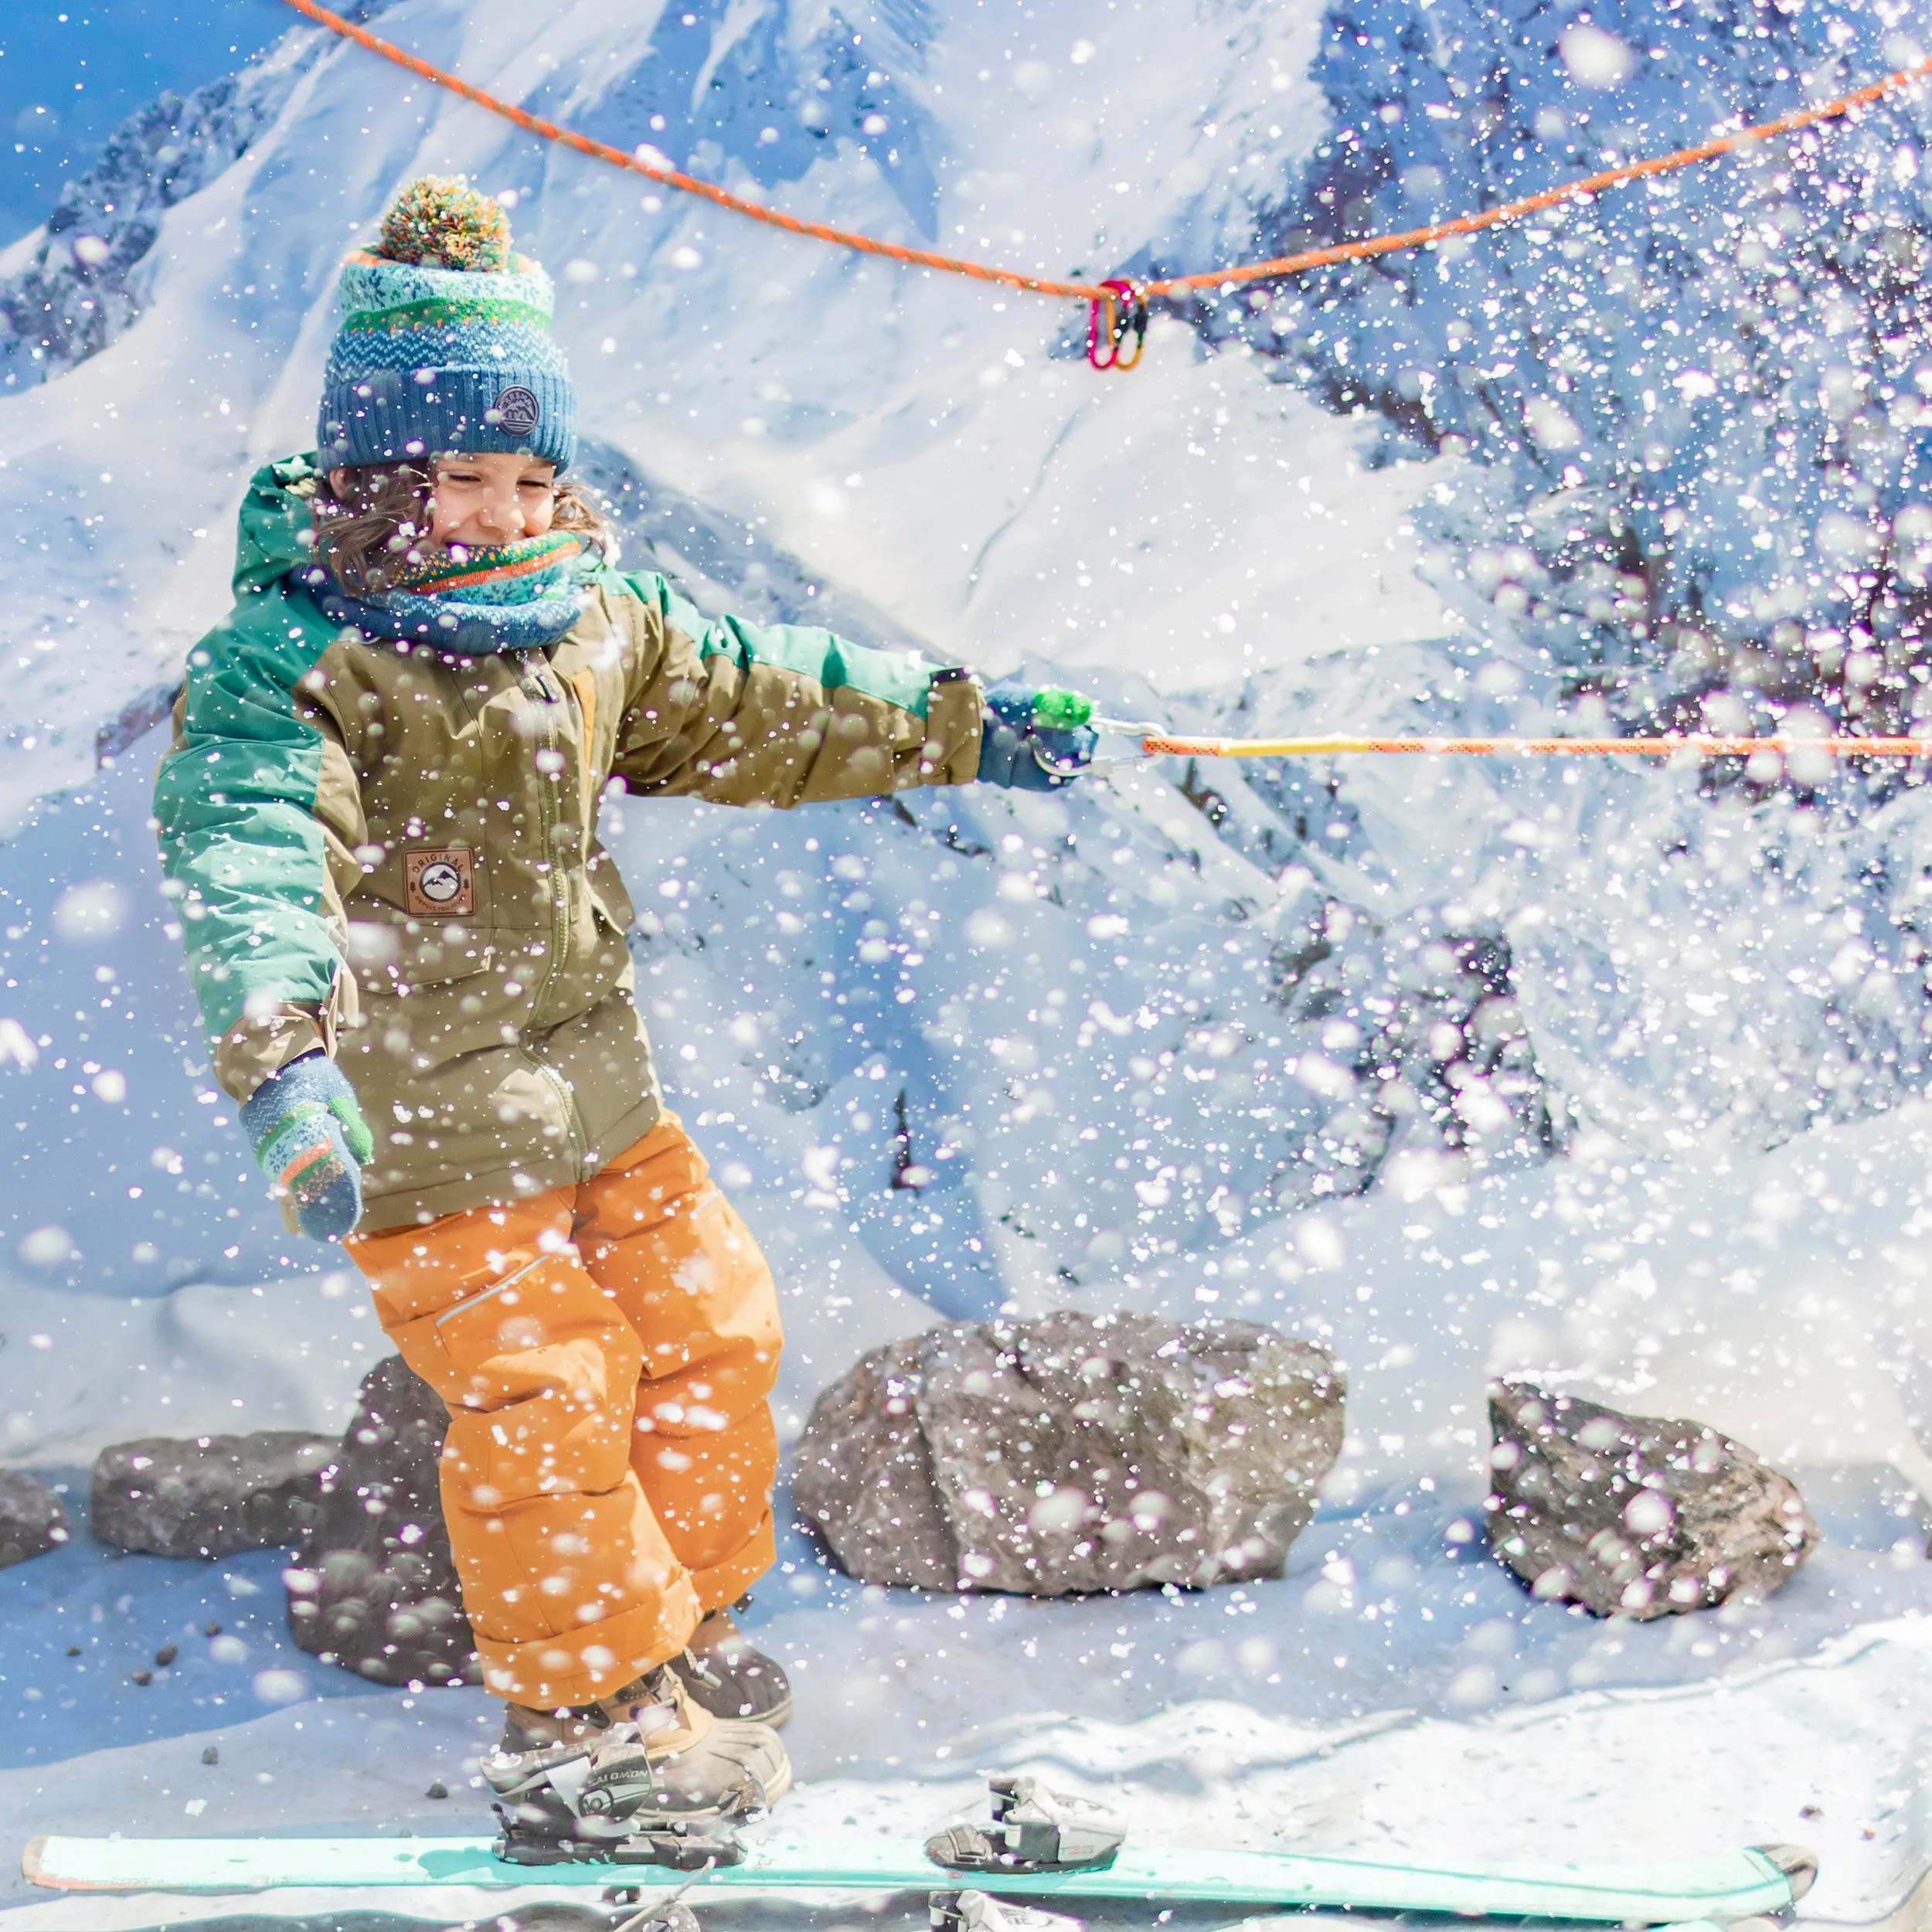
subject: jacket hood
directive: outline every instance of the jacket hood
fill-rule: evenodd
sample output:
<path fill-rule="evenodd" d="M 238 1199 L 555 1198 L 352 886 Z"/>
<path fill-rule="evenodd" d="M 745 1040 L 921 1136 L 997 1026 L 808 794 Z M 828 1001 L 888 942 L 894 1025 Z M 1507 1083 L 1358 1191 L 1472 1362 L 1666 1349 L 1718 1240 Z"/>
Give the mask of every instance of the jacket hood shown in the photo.
<path fill-rule="evenodd" d="M 240 511 L 233 589 L 238 600 L 268 590 L 287 573 L 310 562 L 314 554 L 311 504 L 321 474 L 311 452 L 267 464 L 253 475 Z"/>

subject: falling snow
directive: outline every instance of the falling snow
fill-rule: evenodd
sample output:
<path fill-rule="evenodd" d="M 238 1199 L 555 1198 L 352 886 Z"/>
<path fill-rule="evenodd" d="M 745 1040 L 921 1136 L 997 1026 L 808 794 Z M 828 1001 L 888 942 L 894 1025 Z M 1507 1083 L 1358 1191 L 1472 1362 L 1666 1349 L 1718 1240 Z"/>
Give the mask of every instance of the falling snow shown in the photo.
<path fill-rule="evenodd" d="M 788 1324 L 781 1432 L 866 1348 L 946 1318 L 1111 1308 L 1267 1320 L 1335 1350 L 1349 1377 L 1348 1443 L 1282 1581 L 1042 1605 L 859 1588 L 794 1531 L 747 1621 L 797 1679 L 797 1820 L 927 1821 L 965 1800 L 979 1767 L 1032 1767 L 1222 1842 L 1562 1859 L 1798 1839 L 1823 1855 L 1816 1913 L 1869 1917 L 1916 1879 L 1932 1838 L 1917 1788 L 1928 1647 L 1932 1333 L 1924 1312 L 1932 1145 L 1932 825 L 1917 772 L 1808 764 L 1401 760 L 1123 763 L 1057 796 L 944 791 L 781 817 L 613 796 L 600 829 L 633 887 L 639 989 L 673 1103 L 774 1260 Z M 559 321 L 631 562 L 672 570 L 707 602 L 1092 689 L 1111 714 L 1214 732 L 1882 730 L 1923 726 L 1932 539 L 1920 102 L 1463 243 L 1160 313 L 1132 376 L 1087 371 L 1080 311 L 808 247 L 527 138 L 305 27 L 241 79 L 141 120 L 46 230 L 0 256 L 0 639 L 9 696 L 0 770 L 0 1456 L 65 1488 L 73 1540 L 0 1577 L 0 1786 L 17 1830 L 481 1829 L 474 1761 L 492 1717 L 478 1692 L 378 1692 L 293 1649 L 274 1551 L 206 1565 L 109 1556 L 84 1535 L 86 1466 L 103 1444 L 140 1434 L 340 1425 L 384 1342 L 337 1258 L 291 1245 L 206 1064 L 147 825 L 148 788 L 185 647 L 224 607 L 235 504 L 257 463 L 308 445 L 337 260 L 409 174 L 460 169 L 511 205 L 520 243 L 559 270 Z M 733 0 L 565 10 L 369 7 L 397 40 L 541 111 L 807 215 L 1053 274 L 1182 270 L 1424 221 L 1785 111 L 1917 56 L 1898 10 L 1631 1 L 1560 11 L 1395 0 L 1009 4 Z M 1501 1370 L 1560 1376 L 1618 1406 L 1708 1420 L 1793 1476 L 1822 1528 L 1819 1553 L 1774 1600 L 1627 1628 L 1533 1601 L 1484 1553 L 1485 1381 Z M 39 1900 L 1 1879 L 0 1918 L 22 1927 L 152 1923 L 152 1907 Z"/>

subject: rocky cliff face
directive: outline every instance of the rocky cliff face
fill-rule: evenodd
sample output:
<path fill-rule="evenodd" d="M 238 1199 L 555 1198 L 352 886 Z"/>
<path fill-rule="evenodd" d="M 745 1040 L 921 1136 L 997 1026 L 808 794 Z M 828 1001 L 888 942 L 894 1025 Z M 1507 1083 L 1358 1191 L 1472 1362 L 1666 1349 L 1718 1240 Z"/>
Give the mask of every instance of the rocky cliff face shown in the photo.
<path fill-rule="evenodd" d="M 168 210 L 206 187 L 240 158 L 277 114 L 296 81 L 321 52 L 321 36 L 292 35 L 271 53 L 242 71 L 186 95 L 166 93 L 121 124 L 94 166 L 65 185 L 42 233 L 31 242 L 25 264 L 0 282 L 0 396 L 43 382 L 98 352 L 132 324 L 144 307 L 143 269 Z"/>
<path fill-rule="evenodd" d="M 637 67 L 619 76 L 592 106 L 546 97 L 546 84 L 505 87 L 511 96 L 626 149 L 643 145 L 713 179 L 741 168 L 765 189 L 801 179 L 827 144 L 845 141 L 876 165 L 916 231 L 930 237 L 938 191 L 936 168 L 944 144 L 917 94 L 886 70 L 917 79 L 935 23 L 923 0 L 891 0 L 855 35 L 842 17 L 781 3 L 747 9 L 728 0 L 699 0 L 662 15 Z M 167 210 L 211 184 L 274 122 L 300 76 L 339 44 L 328 32 L 301 29 L 238 73 L 185 97 L 168 92 L 123 123 L 93 168 L 67 184 L 24 262 L 0 282 L 0 396 L 39 383 L 96 354 L 129 326 L 144 308 L 142 270 Z M 338 9 L 359 22 L 381 14 L 386 0 Z"/>
<path fill-rule="evenodd" d="M 1422 448 L 1471 451 L 1509 479 L 1486 542 L 1464 553 L 1464 581 L 1505 620 L 1520 620 L 1577 683 L 1631 716 L 1685 723 L 1719 689 L 1761 720 L 1801 696 L 1847 723 L 1880 728 L 1910 714 L 1917 686 L 1896 642 L 1923 628 L 1932 532 L 1921 369 L 1928 351 L 1923 281 L 1927 198 L 1917 156 L 1927 110 L 1903 95 L 1863 115 L 1481 235 L 1290 281 L 1224 311 L 1219 323 L 1297 365 L 1341 406 L 1376 408 Z M 1334 128 L 1302 184 L 1262 217 L 1257 240 L 1281 248 L 1402 230 L 1508 199 L 1848 91 L 1909 57 L 1880 19 L 1726 0 L 1669 8 L 1618 0 L 1567 25 L 1536 5 L 1345 0 L 1331 7 L 1317 73 L 1331 102 Z"/>

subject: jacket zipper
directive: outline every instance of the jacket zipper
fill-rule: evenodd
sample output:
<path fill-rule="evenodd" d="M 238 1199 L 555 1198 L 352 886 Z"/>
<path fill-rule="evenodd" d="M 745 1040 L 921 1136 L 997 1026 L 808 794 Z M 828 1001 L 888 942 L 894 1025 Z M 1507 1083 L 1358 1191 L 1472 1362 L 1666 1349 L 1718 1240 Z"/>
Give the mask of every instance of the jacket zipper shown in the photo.
<path fill-rule="evenodd" d="M 543 1056 L 530 1036 L 536 1031 L 567 952 L 570 937 L 569 901 L 560 886 L 561 876 L 556 855 L 555 795 L 556 774 L 539 769 L 537 788 L 540 835 L 552 907 L 549 957 L 544 976 L 533 998 L 522 1043 L 524 1054 L 557 1094 L 573 1139 L 580 1174 L 588 1167 L 589 1139 L 569 1083 Z M 542 702 L 539 752 L 562 757 L 553 706 L 558 702 L 543 671 L 529 672 L 524 687 L 526 695 Z"/>

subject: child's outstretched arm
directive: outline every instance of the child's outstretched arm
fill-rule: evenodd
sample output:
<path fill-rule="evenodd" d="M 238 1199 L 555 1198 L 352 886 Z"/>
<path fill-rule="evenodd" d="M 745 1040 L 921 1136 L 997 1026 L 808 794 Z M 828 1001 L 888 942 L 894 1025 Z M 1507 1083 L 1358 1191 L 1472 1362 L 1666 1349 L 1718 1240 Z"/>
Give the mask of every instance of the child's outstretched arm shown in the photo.
<path fill-rule="evenodd" d="M 979 775 L 984 703 L 978 684 L 962 672 L 937 668 L 912 655 L 851 644 L 824 630 L 787 625 L 757 626 L 732 617 L 707 619 L 659 577 L 638 573 L 622 580 L 634 599 L 611 600 L 631 631 L 633 671 L 614 771 L 634 791 L 698 796 L 718 803 L 781 806 L 883 794 L 924 785 L 969 783 Z"/>

